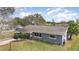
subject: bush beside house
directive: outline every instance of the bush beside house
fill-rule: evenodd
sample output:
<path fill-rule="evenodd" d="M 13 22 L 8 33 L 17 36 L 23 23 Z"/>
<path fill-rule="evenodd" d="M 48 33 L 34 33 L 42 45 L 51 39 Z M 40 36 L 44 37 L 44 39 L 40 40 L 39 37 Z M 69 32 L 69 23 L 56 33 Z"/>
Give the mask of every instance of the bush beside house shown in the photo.
<path fill-rule="evenodd" d="M 30 34 L 28 33 L 23 33 L 19 32 L 21 33 L 15 33 L 13 38 L 15 39 L 19 39 L 20 37 L 21 40 L 28 39 L 30 38 Z"/>

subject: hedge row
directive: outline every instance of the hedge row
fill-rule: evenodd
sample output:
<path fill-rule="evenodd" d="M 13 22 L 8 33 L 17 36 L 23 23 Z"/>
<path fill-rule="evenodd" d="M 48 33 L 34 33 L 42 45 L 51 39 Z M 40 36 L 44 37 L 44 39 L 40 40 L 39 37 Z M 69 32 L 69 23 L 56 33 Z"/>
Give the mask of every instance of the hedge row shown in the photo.
<path fill-rule="evenodd" d="M 29 39 L 30 38 L 30 34 L 28 33 L 23 33 L 19 32 L 21 33 L 15 33 L 14 36 L 15 39 L 21 38 L 19 39 Z"/>

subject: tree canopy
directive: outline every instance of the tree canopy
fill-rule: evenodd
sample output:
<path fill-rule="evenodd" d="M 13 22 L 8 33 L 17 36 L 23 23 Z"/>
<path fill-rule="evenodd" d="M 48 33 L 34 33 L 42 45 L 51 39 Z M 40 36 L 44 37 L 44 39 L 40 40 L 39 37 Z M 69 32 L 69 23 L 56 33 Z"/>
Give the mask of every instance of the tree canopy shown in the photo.
<path fill-rule="evenodd" d="M 15 9 L 14 7 L 0 7 L 0 18 L 5 19 L 6 19 L 11 15 L 14 13 Z"/>
<path fill-rule="evenodd" d="M 46 23 L 45 19 L 39 14 L 32 14 L 34 15 L 30 15 L 23 18 L 15 18 L 13 21 L 14 25 L 20 25 L 24 26 L 29 25 L 45 25 Z"/>
<path fill-rule="evenodd" d="M 78 35 L 79 31 L 79 26 L 76 22 L 72 21 L 69 21 L 68 24 L 69 24 L 68 33 L 70 35 L 70 39 L 71 39 L 73 34 Z"/>

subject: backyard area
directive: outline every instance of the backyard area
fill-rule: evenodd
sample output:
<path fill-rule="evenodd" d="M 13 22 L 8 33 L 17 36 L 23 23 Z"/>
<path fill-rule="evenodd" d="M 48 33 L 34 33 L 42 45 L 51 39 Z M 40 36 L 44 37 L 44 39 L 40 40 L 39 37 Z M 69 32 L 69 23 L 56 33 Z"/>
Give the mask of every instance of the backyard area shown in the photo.
<path fill-rule="evenodd" d="M 77 36 L 73 35 L 72 40 L 73 41 L 69 41 L 69 39 L 64 46 L 52 44 L 40 41 L 36 40 L 38 41 L 34 40 L 32 40 L 26 39 L 21 41 L 11 42 L 11 44 L 8 44 L 0 46 L 0 51 L 10 51 L 8 50 L 17 51 L 75 51 L 79 50 L 79 35 Z M 14 31 L 9 31 L 11 32 L 6 32 L 4 35 L 0 36 L 0 39 L 3 39 L 1 38 L 5 39 L 7 37 L 12 37 L 14 33 Z M 0 33 L 0 35 L 1 35 L 1 34 Z"/>

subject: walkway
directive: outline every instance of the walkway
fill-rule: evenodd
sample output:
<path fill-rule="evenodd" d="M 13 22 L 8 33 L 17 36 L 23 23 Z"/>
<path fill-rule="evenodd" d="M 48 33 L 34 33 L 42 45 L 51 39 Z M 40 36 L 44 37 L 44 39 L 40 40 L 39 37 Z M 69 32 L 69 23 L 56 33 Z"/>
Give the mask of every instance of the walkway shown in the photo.
<path fill-rule="evenodd" d="M 8 40 L 0 41 L 0 45 L 5 45 L 13 41 L 15 41 L 15 39 L 6 39 Z"/>

